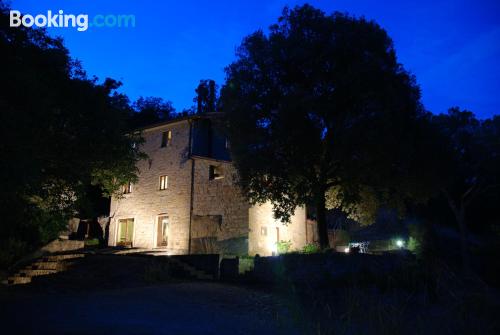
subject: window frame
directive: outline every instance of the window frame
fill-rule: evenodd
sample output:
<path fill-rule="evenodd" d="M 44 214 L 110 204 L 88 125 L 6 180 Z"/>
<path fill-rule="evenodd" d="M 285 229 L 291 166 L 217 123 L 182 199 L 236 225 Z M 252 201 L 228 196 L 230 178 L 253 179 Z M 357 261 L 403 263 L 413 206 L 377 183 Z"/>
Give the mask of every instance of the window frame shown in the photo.
<path fill-rule="evenodd" d="M 168 175 L 161 175 L 159 178 L 159 189 L 160 191 L 167 190 L 168 188 Z"/>
<path fill-rule="evenodd" d="M 261 227 L 260 232 L 260 236 L 266 236 L 266 238 L 268 234 L 268 230 L 267 226 L 261 226 L 260 229 Z"/>
<path fill-rule="evenodd" d="M 160 147 L 163 148 L 170 146 L 172 139 L 172 130 L 165 130 L 167 131 L 163 131 L 161 137 L 161 143 Z"/>
<path fill-rule="evenodd" d="M 122 194 L 126 195 L 127 194 L 131 194 L 133 189 L 132 184 L 133 183 L 129 182 L 128 183 L 122 186 Z"/>
<path fill-rule="evenodd" d="M 214 165 L 210 164 L 209 167 L 209 179 L 210 181 L 215 180 L 223 179 L 224 177 L 223 171 L 221 171 L 221 166 Z M 220 173 L 215 173 L 218 172 Z"/>

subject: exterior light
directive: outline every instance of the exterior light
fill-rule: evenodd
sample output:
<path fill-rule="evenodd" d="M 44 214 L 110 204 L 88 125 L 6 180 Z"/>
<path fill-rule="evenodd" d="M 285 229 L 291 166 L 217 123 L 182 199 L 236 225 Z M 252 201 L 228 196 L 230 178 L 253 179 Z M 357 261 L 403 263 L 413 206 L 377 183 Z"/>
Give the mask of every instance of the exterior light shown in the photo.
<path fill-rule="evenodd" d="M 402 248 L 404 245 L 404 241 L 400 239 L 399 238 L 396 242 L 396 245 L 400 248 Z"/>
<path fill-rule="evenodd" d="M 277 254 L 277 243 L 275 242 L 270 242 L 272 241 L 268 242 L 268 248 L 271 252 L 271 253 L 273 256 Z"/>
<path fill-rule="evenodd" d="M 344 250 L 345 253 L 349 253 L 350 252 L 350 248 L 348 247 L 347 246 Z"/>

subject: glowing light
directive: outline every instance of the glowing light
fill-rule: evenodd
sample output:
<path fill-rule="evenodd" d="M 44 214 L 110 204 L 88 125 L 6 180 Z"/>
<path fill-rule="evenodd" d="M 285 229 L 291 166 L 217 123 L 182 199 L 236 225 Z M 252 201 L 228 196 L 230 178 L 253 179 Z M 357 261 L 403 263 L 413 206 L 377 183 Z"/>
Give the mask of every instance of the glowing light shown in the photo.
<path fill-rule="evenodd" d="M 277 253 L 277 244 L 276 242 L 268 241 L 268 248 L 272 255 L 276 255 Z"/>
<path fill-rule="evenodd" d="M 345 253 L 349 253 L 350 252 L 350 248 L 348 247 L 347 246 L 344 250 Z"/>
<path fill-rule="evenodd" d="M 404 241 L 400 239 L 399 238 L 396 242 L 396 245 L 400 248 L 402 248 L 404 245 Z"/>

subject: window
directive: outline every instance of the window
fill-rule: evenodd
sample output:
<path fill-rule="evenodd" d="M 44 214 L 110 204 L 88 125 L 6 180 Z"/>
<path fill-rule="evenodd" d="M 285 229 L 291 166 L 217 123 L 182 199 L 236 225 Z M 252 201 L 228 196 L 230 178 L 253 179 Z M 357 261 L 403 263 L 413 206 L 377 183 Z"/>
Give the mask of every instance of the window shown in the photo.
<path fill-rule="evenodd" d="M 161 145 L 162 148 L 167 146 L 170 145 L 172 137 L 172 132 L 171 130 L 167 130 L 169 131 L 162 132 L 162 136 Z"/>
<path fill-rule="evenodd" d="M 225 141 L 225 149 L 228 150 L 230 149 L 230 143 L 228 138 L 226 138 Z"/>
<path fill-rule="evenodd" d="M 221 167 L 219 166 L 210 165 L 209 168 L 209 180 L 213 180 L 220 179 L 224 178 L 223 172 Z"/>
<path fill-rule="evenodd" d="M 122 186 L 122 193 L 124 194 L 128 194 L 132 192 L 132 184 L 133 183 L 129 182 L 128 183 Z"/>
<path fill-rule="evenodd" d="M 160 185 L 159 189 L 162 190 L 163 190 L 167 189 L 168 185 L 168 176 L 160 176 Z"/>
<path fill-rule="evenodd" d="M 267 227 L 261 227 L 261 236 L 267 236 Z"/>

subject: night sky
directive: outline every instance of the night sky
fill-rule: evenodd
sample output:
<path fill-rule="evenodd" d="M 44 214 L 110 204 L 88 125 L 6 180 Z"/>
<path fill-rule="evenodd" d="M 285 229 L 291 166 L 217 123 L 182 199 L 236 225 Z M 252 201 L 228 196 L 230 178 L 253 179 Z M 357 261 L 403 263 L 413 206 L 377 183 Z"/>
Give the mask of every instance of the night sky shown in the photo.
<path fill-rule="evenodd" d="M 140 96 L 158 96 L 171 101 L 178 110 L 191 106 L 195 88 L 200 79 L 213 79 L 222 84 L 224 77 L 223 68 L 233 60 L 235 48 L 246 35 L 274 23 L 285 5 L 293 6 L 304 2 L 263 0 L 239 1 L 206 1 L 184 0 L 170 1 L 134 0 L 12 0 L 11 7 L 27 14 L 38 14 L 61 9 L 67 14 L 135 14 L 136 28 L 90 28 L 85 32 L 77 32 L 75 28 L 50 28 L 50 34 L 62 36 L 73 57 L 80 59 L 89 76 L 110 77 L 123 81 L 123 91 L 133 100 Z M 313 5 L 329 13 L 338 10 L 377 21 L 393 38 L 400 62 L 415 75 L 421 87 L 426 108 L 436 113 L 445 112 L 451 105 L 473 110 L 481 118 L 500 113 L 500 1 L 421 0 L 415 1 L 347 0 L 331 1 L 308 1 Z"/>

